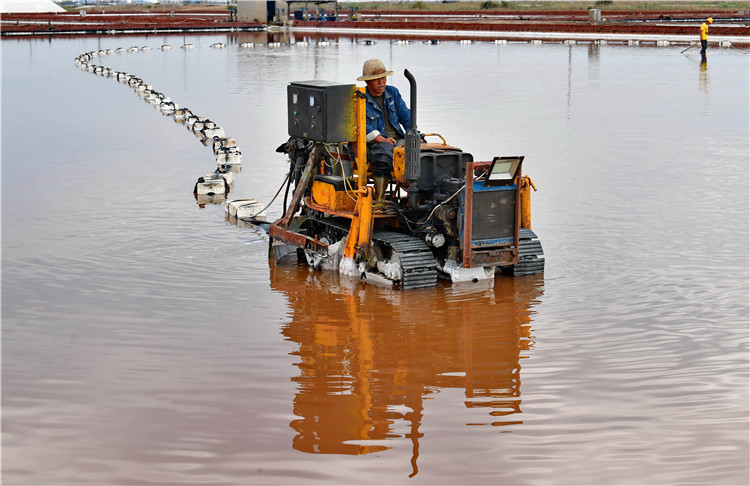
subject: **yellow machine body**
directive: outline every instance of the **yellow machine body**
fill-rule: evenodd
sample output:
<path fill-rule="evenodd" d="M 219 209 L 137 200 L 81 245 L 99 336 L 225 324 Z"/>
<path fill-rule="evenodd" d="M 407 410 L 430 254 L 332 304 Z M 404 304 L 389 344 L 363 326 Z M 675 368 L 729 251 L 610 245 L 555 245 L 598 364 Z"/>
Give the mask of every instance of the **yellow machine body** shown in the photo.
<path fill-rule="evenodd" d="M 406 183 L 405 176 L 405 150 L 404 146 L 398 146 L 394 148 L 393 155 L 393 176 L 396 181 L 402 184 Z"/>
<path fill-rule="evenodd" d="M 312 200 L 315 204 L 329 209 L 333 212 L 340 212 L 353 211 L 356 205 L 358 194 L 351 190 L 357 187 L 346 187 L 347 180 L 341 186 L 322 180 L 314 179 L 311 188 Z"/>

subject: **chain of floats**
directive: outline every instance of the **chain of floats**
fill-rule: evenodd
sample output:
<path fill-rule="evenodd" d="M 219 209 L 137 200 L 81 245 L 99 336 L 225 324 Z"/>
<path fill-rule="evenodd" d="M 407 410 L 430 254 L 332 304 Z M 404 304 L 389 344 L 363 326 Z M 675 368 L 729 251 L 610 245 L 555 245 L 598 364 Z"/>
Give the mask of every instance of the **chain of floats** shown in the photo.
<path fill-rule="evenodd" d="M 199 178 L 194 187 L 193 192 L 201 208 L 208 203 L 223 203 L 233 186 L 234 180 L 233 173 L 241 171 L 241 153 L 234 139 L 226 136 L 225 130 L 208 118 L 197 115 L 187 108 L 180 108 L 178 104 L 136 75 L 116 70 L 96 63 L 97 58 L 102 58 L 115 54 L 145 52 L 153 49 L 149 46 L 126 48 L 102 49 L 81 54 L 75 58 L 75 65 L 81 69 L 99 76 L 112 78 L 133 88 L 136 94 L 160 111 L 163 115 L 172 117 L 174 121 L 183 124 L 200 139 L 204 145 L 212 145 L 218 168 L 214 172 Z M 278 192 L 270 203 L 263 205 L 254 199 L 239 199 L 226 202 L 226 211 L 228 219 L 237 223 L 241 220 L 255 220 L 265 218 L 266 210 L 278 196 Z M 257 46 L 278 47 L 284 45 L 278 42 L 269 42 Z M 257 45 L 251 42 L 239 43 L 239 48 L 251 48 Z M 180 47 L 184 50 L 194 50 L 196 45 L 186 43 Z M 227 46 L 223 43 L 214 43 L 209 46 L 215 49 L 221 49 Z M 316 46 L 323 47 L 331 45 L 330 41 L 317 41 Z M 308 41 L 297 41 L 289 45 L 308 46 Z M 158 48 L 164 52 L 172 49 L 171 45 L 163 45 Z M 375 43 L 369 40 L 365 40 L 358 43 L 369 45 Z M 409 41 L 401 41 L 398 43 L 409 43 Z"/>
<path fill-rule="evenodd" d="M 234 139 L 226 136 L 225 130 L 208 118 L 197 115 L 187 108 L 180 108 L 177 103 L 164 94 L 154 89 L 152 85 L 135 75 L 118 71 L 95 63 L 96 59 L 105 57 L 113 54 L 132 53 L 152 50 L 149 46 L 138 47 L 134 46 L 129 48 L 105 49 L 83 53 L 75 58 L 75 64 L 82 70 L 104 77 L 108 77 L 127 85 L 139 96 L 159 110 L 163 115 L 172 117 L 174 121 L 183 124 L 200 139 L 204 145 L 212 145 L 218 168 L 212 173 L 199 178 L 193 191 L 200 205 L 201 201 L 215 203 L 222 202 L 233 186 L 234 180 L 233 174 L 241 169 L 241 152 Z M 222 48 L 226 46 L 222 43 L 214 43 L 211 48 Z M 194 49 L 194 45 L 186 44 L 181 47 L 187 50 Z M 159 48 L 163 51 L 171 50 L 171 46 L 163 45 Z"/>

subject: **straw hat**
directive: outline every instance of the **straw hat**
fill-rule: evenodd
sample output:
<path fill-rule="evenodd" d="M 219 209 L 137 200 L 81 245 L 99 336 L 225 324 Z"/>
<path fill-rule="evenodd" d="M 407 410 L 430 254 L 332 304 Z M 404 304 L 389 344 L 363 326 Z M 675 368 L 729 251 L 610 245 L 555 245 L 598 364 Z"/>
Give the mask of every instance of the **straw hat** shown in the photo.
<path fill-rule="evenodd" d="M 366 61 L 363 65 L 362 75 L 356 79 L 359 81 L 365 81 L 372 80 L 388 76 L 393 74 L 393 71 L 387 71 L 382 61 L 378 59 L 371 59 Z"/>

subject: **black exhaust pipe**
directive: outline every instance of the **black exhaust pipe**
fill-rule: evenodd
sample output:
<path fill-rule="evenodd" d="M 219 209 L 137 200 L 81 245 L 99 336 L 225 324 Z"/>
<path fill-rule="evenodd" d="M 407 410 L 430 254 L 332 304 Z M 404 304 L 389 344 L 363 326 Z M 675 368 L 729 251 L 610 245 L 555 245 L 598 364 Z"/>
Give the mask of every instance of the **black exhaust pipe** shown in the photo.
<path fill-rule="evenodd" d="M 411 183 L 419 180 L 420 173 L 419 155 L 420 151 L 420 140 L 417 128 L 417 90 L 416 81 L 413 75 L 405 68 L 404 74 L 410 83 L 410 108 L 411 112 L 410 128 L 405 135 L 405 177 Z"/>
<path fill-rule="evenodd" d="M 426 204 L 420 205 L 418 201 L 419 197 L 419 190 L 418 181 L 420 177 L 420 138 L 417 129 L 417 90 L 416 81 L 413 75 L 406 68 L 403 73 L 410 83 L 410 108 L 411 112 L 410 128 L 405 135 L 405 179 L 409 181 L 408 194 L 408 205 L 410 209 L 417 211 L 428 211 L 432 209 L 432 205 Z"/>
<path fill-rule="evenodd" d="M 404 73 L 405 77 L 409 80 L 410 84 L 410 99 L 411 117 L 410 121 L 411 129 L 416 131 L 417 127 L 417 90 L 416 81 L 413 75 L 405 68 Z"/>

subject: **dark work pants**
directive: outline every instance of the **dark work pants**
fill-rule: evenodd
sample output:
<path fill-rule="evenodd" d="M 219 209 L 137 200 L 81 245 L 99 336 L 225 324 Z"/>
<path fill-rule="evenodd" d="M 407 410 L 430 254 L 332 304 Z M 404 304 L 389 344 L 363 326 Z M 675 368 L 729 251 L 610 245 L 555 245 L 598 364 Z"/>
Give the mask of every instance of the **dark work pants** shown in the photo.
<path fill-rule="evenodd" d="M 700 53 L 703 54 L 706 52 L 707 46 L 707 40 L 701 40 L 701 49 Z"/>
<path fill-rule="evenodd" d="M 367 144 L 367 160 L 373 175 L 373 177 L 390 177 L 393 167 L 393 152 L 394 146 L 387 142 L 372 142 Z"/>

